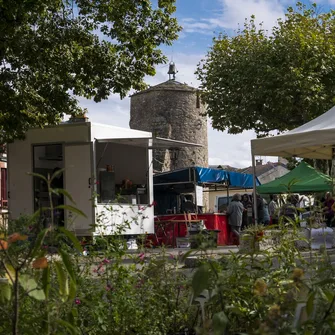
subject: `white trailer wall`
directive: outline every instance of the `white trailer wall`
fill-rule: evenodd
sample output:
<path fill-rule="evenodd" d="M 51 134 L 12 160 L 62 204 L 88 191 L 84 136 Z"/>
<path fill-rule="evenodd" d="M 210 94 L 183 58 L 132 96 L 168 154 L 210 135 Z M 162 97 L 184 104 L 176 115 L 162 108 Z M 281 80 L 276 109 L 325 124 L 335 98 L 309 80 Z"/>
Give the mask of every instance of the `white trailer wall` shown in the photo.
<path fill-rule="evenodd" d="M 87 236 L 92 234 L 92 224 L 95 223 L 93 205 L 94 207 L 93 191 L 92 156 L 92 143 L 87 143 L 83 144 L 69 145 L 65 144 L 64 151 L 65 172 L 64 170 L 65 180 L 64 187 L 70 194 L 75 202 L 74 205 L 67 197 L 64 204 L 74 206 L 84 213 L 86 217 L 74 213 L 68 210 L 65 211 L 65 219 L 66 225 L 69 230 L 74 230 L 77 236 Z"/>
<path fill-rule="evenodd" d="M 16 141 L 8 145 L 8 206 L 11 219 L 17 219 L 22 214 L 32 214 L 34 210 L 33 207 L 33 178 L 27 174 L 32 171 L 32 160 L 31 143 L 28 141 Z"/>
<path fill-rule="evenodd" d="M 14 219 L 18 218 L 21 214 L 32 214 L 34 211 L 33 186 L 33 177 L 27 174 L 33 172 L 33 145 L 40 144 L 62 143 L 66 142 L 71 143 L 86 142 L 90 141 L 90 123 L 82 123 L 80 124 L 64 124 L 54 127 L 47 127 L 43 129 L 32 129 L 27 132 L 25 141 L 17 140 L 8 145 L 8 187 L 9 197 L 8 202 L 10 218 Z"/>
<path fill-rule="evenodd" d="M 131 223 L 131 229 L 126 230 L 124 234 L 154 233 L 154 208 L 150 205 L 153 200 L 152 171 L 152 150 L 147 148 L 152 145 L 150 138 L 151 133 L 103 125 L 96 125 L 88 123 L 69 123 L 43 129 L 36 129 L 28 130 L 25 141 L 16 141 L 8 146 L 8 165 L 9 207 L 11 218 L 16 219 L 22 214 L 32 214 L 34 210 L 33 177 L 26 174 L 33 171 L 33 145 L 63 144 L 63 163 L 65 168 L 64 177 L 64 187 L 72 196 L 76 202 L 76 206 L 87 215 L 87 219 L 77 217 L 74 223 L 73 228 L 78 235 L 87 235 L 91 224 L 102 214 L 105 218 L 106 228 L 111 232 L 110 227 L 127 222 Z M 109 155 L 104 155 L 98 166 L 113 165 L 120 179 L 130 179 L 136 184 L 147 184 L 148 204 L 135 205 L 121 204 L 119 215 L 114 211 L 107 211 L 105 205 L 99 204 L 95 210 L 92 206 L 91 197 L 94 187 L 94 182 L 96 175 L 96 165 L 101 153 L 102 143 L 97 154 L 93 153 L 92 142 L 100 138 L 142 138 L 148 141 L 148 146 L 133 146 L 117 143 L 109 143 L 110 149 Z M 65 212 L 66 222 L 72 221 L 74 214 Z M 95 234 L 99 234 L 102 230 L 97 230 Z M 88 185 L 90 177 L 92 184 Z M 70 204 L 67 200 L 65 204 Z"/>
<path fill-rule="evenodd" d="M 109 235 L 117 232 L 121 226 L 125 227 L 129 225 L 130 229 L 125 229 L 122 233 L 126 235 L 130 235 L 150 233 L 154 233 L 154 208 L 150 205 L 153 201 L 152 178 L 152 168 L 151 164 L 152 156 L 152 151 L 146 147 L 142 147 L 110 142 L 96 143 L 96 159 L 97 169 L 106 167 L 106 165 L 113 165 L 116 184 L 121 184 L 123 179 L 130 179 L 135 184 L 141 184 L 146 185 L 148 194 L 148 203 L 135 205 L 129 204 L 114 204 L 110 205 L 102 204 L 97 204 L 96 209 L 97 227 L 94 235 L 104 234 Z"/>

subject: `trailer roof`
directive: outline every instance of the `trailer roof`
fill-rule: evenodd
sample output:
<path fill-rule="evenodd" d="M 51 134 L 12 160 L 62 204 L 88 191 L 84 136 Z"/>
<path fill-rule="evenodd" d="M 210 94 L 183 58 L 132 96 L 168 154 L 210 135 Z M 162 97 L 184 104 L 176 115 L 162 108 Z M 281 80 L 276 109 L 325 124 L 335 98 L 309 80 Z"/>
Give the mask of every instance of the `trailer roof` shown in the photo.
<path fill-rule="evenodd" d="M 99 140 L 108 138 L 112 139 L 123 138 L 150 138 L 152 137 L 152 133 L 150 132 L 139 130 L 114 126 L 109 124 L 103 124 L 92 122 L 91 121 L 92 137 Z"/>
<path fill-rule="evenodd" d="M 115 138 L 97 139 L 98 142 L 105 143 L 109 142 L 110 143 L 117 143 L 127 145 L 137 146 L 142 147 L 146 147 L 150 149 L 176 149 L 186 147 L 202 147 L 202 145 L 194 143 L 180 141 L 169 139 L 157 137 L 152 137 L 150 138 Z"/>

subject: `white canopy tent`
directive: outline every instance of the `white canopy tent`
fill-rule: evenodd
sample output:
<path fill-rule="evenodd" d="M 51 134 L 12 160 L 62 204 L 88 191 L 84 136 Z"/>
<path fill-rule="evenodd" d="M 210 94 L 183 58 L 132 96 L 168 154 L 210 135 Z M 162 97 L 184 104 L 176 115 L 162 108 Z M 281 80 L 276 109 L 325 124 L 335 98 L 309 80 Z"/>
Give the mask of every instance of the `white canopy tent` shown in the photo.
<path fill-rule="evenodd" d="M 272 137 L 251 140 L 251 147 L 254 181 L 254 197 L 256 196 L 255 161 L 255 155 L 286 157 L 295 157 L 319 159 L 333 159 L 333 163 L 334 165 L 335 151 L 335 106 L 327 112 L 307 123 L 284 134 Z M 257 212 L 255 207 L 256 219 L 255 217 L 257 223 Z"/>
<path fill-rule="evenodd" d="M 258 155 L 284 157 L 295 157 L 321 159 L 332 159 L 332 150 L 335 145 L 335 106 L 327 112 L 307 123 L 284 134 L 272 137 L 251 140 L 251 151 L 253 156 Z"/>

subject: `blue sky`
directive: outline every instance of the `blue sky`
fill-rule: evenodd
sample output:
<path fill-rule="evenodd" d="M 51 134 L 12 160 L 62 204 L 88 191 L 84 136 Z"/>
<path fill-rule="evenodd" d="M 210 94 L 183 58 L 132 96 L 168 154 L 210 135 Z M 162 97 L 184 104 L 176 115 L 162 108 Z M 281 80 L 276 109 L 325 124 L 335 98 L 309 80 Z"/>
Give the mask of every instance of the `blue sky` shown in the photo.
<path fill-rule="evenodd" d="M 262 22 L 265 28 L 270 29 L 279 17 L 284 17 L 285 9 L 289 6 L 293 6 L 297 1 L 287 0 L 177 0 L 176 4 L 177 8 L 175 15 L 183 28 L 179 38 L 172 46 L 162 46 L 165 55 L 176 63 L 178 72 L 176 77 L 178 81 L 197 87 L 199 83 L 196 79 L 194 72 L 198 63 L 206 54 L 212 44 L 212 39 L 220 32 L 227 32 L 230 36 L 234 34 L 239 24 L 243 24 L 244 20 L 254 14 L 257 22 Z M 209 152 L 209 164 L 225 164 L 238 167 L 245 167 L 251 165 L 250 150 L 250 140 L 256 136 L 251 130 L 238 135 L 230 135 L 225 132 L 220 132 L 213 130 L 209 119 L 208 126 Z M 112 95 L 108 100 L 97 104 L 92 101 L 80 99 L 81 106 L 88 108 L 90 120 L 129 128 L 129 118 L 130 102 L 128 97 L 122 100 L 116 95 Z M 148 77 L 146 80 L 149 85 L 155 85 L 167 80 L 168 64 L 163 64 L 156 67 L 157 74 L 153 77 Z M 335 0 L 317 0 L 318 5 L 322 6 L 322 10 L 326 12 L 330 8 L 335 8 Z M 264 161 L 275 160 L 272 158 L 262 157 Z M 311 1 L 305 0 L 304 3 L 309 4 Z"/>

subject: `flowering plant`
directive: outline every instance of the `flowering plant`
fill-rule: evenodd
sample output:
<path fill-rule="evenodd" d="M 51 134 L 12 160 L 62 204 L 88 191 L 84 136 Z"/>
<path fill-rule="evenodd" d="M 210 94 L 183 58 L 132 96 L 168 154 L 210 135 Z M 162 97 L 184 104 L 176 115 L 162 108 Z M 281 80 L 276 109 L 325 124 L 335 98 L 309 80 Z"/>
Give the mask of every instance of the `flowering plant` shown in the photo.
<path fill-rule="evenodd" d="M 255 241 L 261 241 L 264 237 L 265 233 L 265 229 L 267 229 L 262 225 L 259 225 L 255 226 L 250 226 L 246 228 L 243 232 L 243 235 L 252 236 L 254 237 Z"/>

